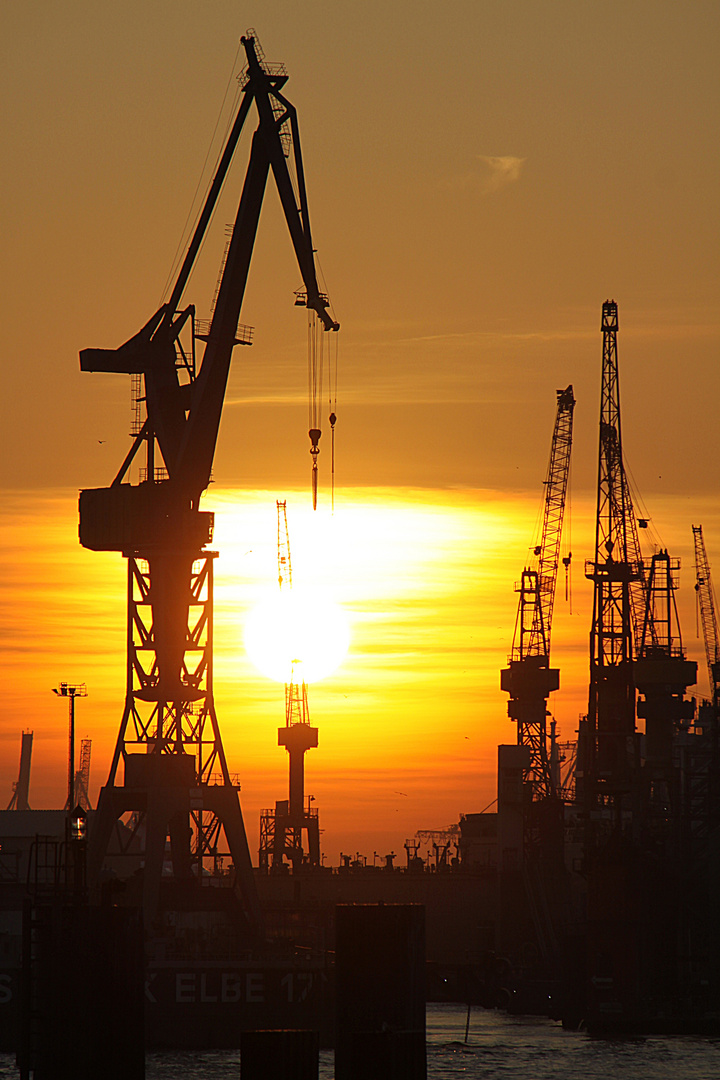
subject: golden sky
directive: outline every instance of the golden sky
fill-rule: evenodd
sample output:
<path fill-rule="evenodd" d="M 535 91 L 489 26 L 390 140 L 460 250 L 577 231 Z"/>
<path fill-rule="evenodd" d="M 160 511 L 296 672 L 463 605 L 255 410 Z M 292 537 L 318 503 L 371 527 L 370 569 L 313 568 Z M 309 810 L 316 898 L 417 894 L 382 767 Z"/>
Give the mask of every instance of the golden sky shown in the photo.
<path fill-rule="evenodd" d="M 514 740 L 497 682 L 511 644 L 517 581 L 533 537 L 554 418 L 554 391 L 572 382 L 577 400 L 573 468 L 574 614 L 558 596 L 553 657 L 563 671 L 555 708 L 563 738 L 570 738 L 586 697 L 590 593 L 581 568 L 592 552 L 603 299 L 617 299 L 624 443 L 630 469 L 662 542 L 683 559 L 683 636 L 697 659 L 690 524 L 703 524 L 710 560 L 720 549 L 718 424 L 719 82 L 720 9 L 715 2 L 537 0 L 408 2 L 166 2 L 18 4 L 4 6 L 0 39 L 0 103 L 4 140 L 0 211 L 4 402 L 0 472 L 2 679 L 0 792 L 16 779 L 21 729 L 36 731 L 31 805 L 54 805 L 64 796 L 65 713 L 49 689 L 60 679 L 85 680 L 91 695 L 77 707 L 93 740 L 93 785 L 102 781 L 123 705 L 124 591 L 123 560 L 79 549 L 75 521 L 77 489 L 109 484 L 127 450 L 130 418 L 128 377 L 79 374 L 79 349 L 116 346 L 137 331 L 159 305 L 233 71 L 240 34 L 254 25 L 267 59 L 288 66 L 287 94 L 298 109 L 314 243 L 340 323 L 336 515 L 329 519 L 327 435 L 321 458 L 321 513 L 309 524 L 305 320 L 292 301 L 300 280 L 276 195 L 268 190 L 242 317 L 255 327 L 255 344 L 234 360 L 207 508 L 216 510 L 218 561 L 217 697 L 226 747 L 241 780 L 251 846 L 256 847 L 257 813 L 285 792 L 285 754 L 274 745 L 283 705 L 277 687 L 253 673 L 242 656 L 238 623 L 273 559 L 275 498 L 288 498 L 294 564 L 310 573 L 314 548 L 353 619 L 353 646 L 342 669 L 310 692 L 321 745 L 308 755 L 308 790 L 317 796 L 327 853 L 398 849 L 416 829 L 443 826 L 493 799 L 495 744 Z M 246 141 L 186 297 L 206 315 L 246 161 Z"/>
<path fill-rule="evenodd" d="M 284 724 L 284 688 L 257 673 L 243 650 L 243 626 L 248 613 L 276 584 L 276 496 L 287 498 L 295 586 L 322 591 L 344 607 L 353 635 L 347 658 L 333 675 L 309 688 L 311 720 L 319 729 L 319 747 L 306 757 L 306 792 L 315 795 L 327 857 L 336 864 L 340 853 L 399 851 L 416 830 L 447 827 L 462 813 L 481 811 L 496 798 L 496 745 L 516 738 L 498 682 L 511 646 L 516 607 L 515 585 L 536 536 L 541 482 L 526 496 L 479 489 L 355 488 L 339 491 L 334 516 L 326 506 L 313 514 L 307 490 L 280 492 L 212 487 L 205 500 L 216 512 L 215 689 L 218 717 L 232 772 L 238 775 L 251 848 L 257 848 L 259 812 L 287 794 L 287 754 L 277 746 L 277 728 Z M 77 702 L 77 739 L 92 737 L 91 799 L 106 778 L 124 701 L 125 566 L 121 556 L 84 551 L 76 541 L 76 491 L 5 492 L 0 515 L 0 557 L 6 572 L 0 602 L 2 708 L 0 786 L 9 801 L 19 762 L 21 730 L 35 731 L 30 802 L 34 808 L 61 805 L 66 793 L 67 706 L 50 692 L 62 680 L 87 683 L 88 697 Z M 560 575 L 553 630 L 553 662 L 561 669 L 561 688 L 550 701 L 562 740 L 574 739 L 578 716 L 587 709 L 587 643 L 592 596 L 583 561 L 592 551 L 593 494 L 574 493 L 572 500 L 572 604 L 565 601 L 564 575 Z M 708 693 L 703 651 L 696 634 L 691 523 L 702 523 L 710 558 L 720 549 L 720 509 L 712 497 L 684 496 L 659 502 L 652 519 L 652 539 L 683 559 L 678 598 L 687 653 L 699 662 L 698 694 Z M 554 411 L 552 401 L 546 407 L 549 446 Z"/>

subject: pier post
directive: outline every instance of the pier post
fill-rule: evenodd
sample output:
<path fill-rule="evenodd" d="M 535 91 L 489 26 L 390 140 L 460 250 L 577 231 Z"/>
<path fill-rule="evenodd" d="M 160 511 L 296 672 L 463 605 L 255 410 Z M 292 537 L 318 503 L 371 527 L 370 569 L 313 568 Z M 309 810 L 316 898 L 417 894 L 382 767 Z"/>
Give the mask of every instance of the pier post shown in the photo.
<path fill-rule="evenodd" d="M 425 1009 L 425 910 L 423 905 L 380 904 L 341 904 L 336 907 L 336 1029 L 335 1080 L 361 1080 L 381 1076 L 387 1080 L 426 1080 Z"/>
<path fill-rule="evenodd" d="M 241 1080 L 318 1080 L 319 1070 L 319 1033 L 311 1030 L 258 1030 L 242 1032 L 241 1037 Z"/>

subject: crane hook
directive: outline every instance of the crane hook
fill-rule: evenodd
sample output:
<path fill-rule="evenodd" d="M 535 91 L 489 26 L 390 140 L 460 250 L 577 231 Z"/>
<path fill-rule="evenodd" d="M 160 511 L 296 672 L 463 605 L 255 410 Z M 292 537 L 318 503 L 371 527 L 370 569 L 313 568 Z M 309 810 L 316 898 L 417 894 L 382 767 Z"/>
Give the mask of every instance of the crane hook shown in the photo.
<path fill-rule="evenodd" d="M 313 460 L 311 477 L 313 505 L 313 510 L 317 509 L 317 493 L 318 471 L 317 460 L 319 452 L 319 440 L 322 433 L 320 429 L 314 428 L 309 430 L 309 437 L 311 441 L 311 445 L 310 452 Z"/>

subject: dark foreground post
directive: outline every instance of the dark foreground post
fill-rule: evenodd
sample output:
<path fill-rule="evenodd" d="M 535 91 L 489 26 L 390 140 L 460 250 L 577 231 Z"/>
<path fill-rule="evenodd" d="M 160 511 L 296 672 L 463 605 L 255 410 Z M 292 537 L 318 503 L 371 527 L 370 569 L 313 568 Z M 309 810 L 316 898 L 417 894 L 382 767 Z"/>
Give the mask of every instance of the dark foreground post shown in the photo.
<path fill-rule="evenodd" d="M 318 1080 L 319 1070 L 319 1032 L 304 1030 L 260 1030 L 243 1032 L 241 1036 L 241 1080 Z"/>
<path fill-rule="evenodd" d="M 369 904 L 365 905 L 338 905 L 336 909 L 336 1023 L 335 1080 L 368 1080 L 371 1076 L 388 1080 L 426 1080 L 425 1015 L 425 910 L 423 905 Z"/>
<path fill-rule="evenodd" d="M 23 1000 L 20 1040 L 17 1057 L 21 1080 L 91 1080 L 143 1080 L 145 1073 L 144 1018 L 143 1014 L 144 974 L 142 922 L 139 910 L 57 903 L 35 904 L 28 900 L 23 911 Z"/>

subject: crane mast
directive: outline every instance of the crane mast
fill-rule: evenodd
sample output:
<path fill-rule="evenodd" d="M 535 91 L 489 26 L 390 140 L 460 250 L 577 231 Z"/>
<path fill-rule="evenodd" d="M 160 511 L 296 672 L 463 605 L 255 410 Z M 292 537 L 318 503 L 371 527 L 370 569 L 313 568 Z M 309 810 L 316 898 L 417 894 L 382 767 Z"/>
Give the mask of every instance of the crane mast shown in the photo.
<path fill-rule="evenodd" d="M 534 800 L 554 795 L 556 786 L 548 744 L 546 725 L 547 698 L 559 685 L 559 670 L 550 668 L 550 642 L 553 610 L 570 465 L 575 400 L 571 384 L 564 390 L 557 390 L 557 409 L 547 476 L 544 485 L 543 520 L 541 540 L 534 550 L 535 566 L 524 568 L 518 589 L 519 599 L 514 639 L 508 668 L 501 671 L 501 689 L 510 694 L 508 716 L 517 723 L 517 742 L 530 748 L 530 763 L 525 780 L 531 785 Z"/>
<path fill-rule="evenodd" d="M 79 540 L 87 549 L 121 552 L 128 561 L 126 702 L 108 780 L 101 792 L 88 850 L 88 881 L 99 888 L 104 860 L 120 817 L 132 812 L 136 826 L 130 841 L 136 846 L 144 836 L 143 905 L 147 919 L 155 919 L 160 908 L 165 848 L 169 839 L 174 878 L 202 893 L 203 874 L 218 866 L 219 840 L 224 832 L 235 871 L 239 920 L 249 932 L 258 933 L 261 919 L 236 782 L 231 779 L 215 711 L 213 685 L 213 566 L 216 553 L 212 551 L 213 513 L 199 511 L 200 496 L 209 483 L 231 360 L 236 346 L 250 344 L 250 335 L 239 321 L 267 180 L 273 175 L 303 282 L 302 303 L 316 315 L 325 332 L 338 330 L 317 281 L 296 110 L 282 92 L 288 77 L 282 66 L 266 64 L 252 30 L 241 39 L 247 59 L 239 107 L 193 236 L 170 298 L 135 335 L 117 349 L 84 349 L 80 354 L 81 371 L 125 372 L 143 381 L 146 417 L 110 487 L 81 491 L 79 503 Z M 252 105 L 259 117 L 210 323 L 198 321 L 194 304 L 181 308 L 182 297 Z M 143 447 L 147 464 L 138 484 L 127 482 L 129 468 Z M 291 152 L 296 177 L 290 176 L 287 157 Z"/>

